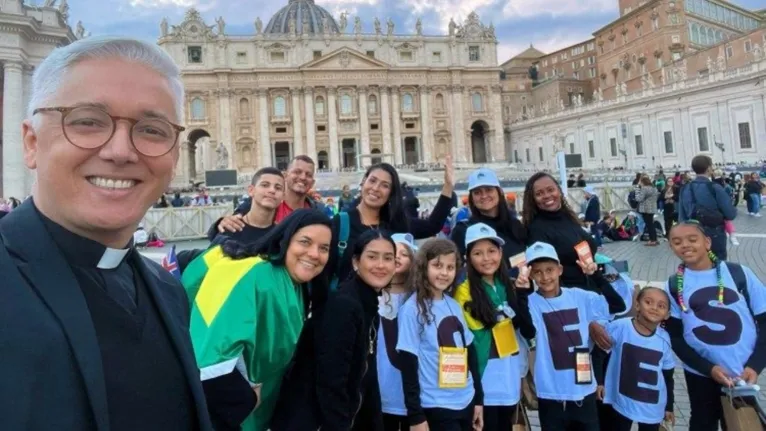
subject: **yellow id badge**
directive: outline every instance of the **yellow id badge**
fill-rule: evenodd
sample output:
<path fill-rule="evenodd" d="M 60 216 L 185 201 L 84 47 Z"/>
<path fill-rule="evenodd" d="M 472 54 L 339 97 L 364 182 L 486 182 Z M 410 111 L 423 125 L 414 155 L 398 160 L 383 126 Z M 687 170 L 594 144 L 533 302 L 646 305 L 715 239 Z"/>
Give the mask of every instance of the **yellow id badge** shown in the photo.
<path fill-rule="evenodd" d="M 492 329 L 492 334 L 497 350 L 499 359 L 512 355 L 517 354 L 519 350 L 515 331 L 511 319 L 505 319 L 495 324 L 495 325 Z"/>
<path fill-rule="evenodd" d="M 467 349 L 462 347 L 441 347 L 439 353 L 439 371 L 438 380 L 439 388 L 464 388 L 467 384 L 468 367 L 467 358 Z"/>

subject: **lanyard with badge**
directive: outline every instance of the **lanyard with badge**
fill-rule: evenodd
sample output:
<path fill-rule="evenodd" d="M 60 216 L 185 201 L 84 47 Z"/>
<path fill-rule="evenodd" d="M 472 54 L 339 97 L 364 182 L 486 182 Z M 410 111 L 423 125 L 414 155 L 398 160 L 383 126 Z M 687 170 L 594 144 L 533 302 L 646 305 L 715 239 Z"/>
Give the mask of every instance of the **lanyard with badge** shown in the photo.
<path fill-rule="evenodd" d="M 482 282 L 491 303 L 498 304 L 496 308 L 496 323 L 491 330 L 499 358 L 503 358 L 508 356 L 517 354 L 519 349 L 515 331 L 512 321 L 516 314 L 508 304 L 507 299 L 497 288 L 498 284 L 503 287 L 502 282 L 496 278 L 493 286 L 486 282 Z"/>
<path fill-rule="evenodd" d="M 468 355 L 467 351 L 466 340 L 462 323 L 460 323 L 460 335 L 462 343 L 462 347 L 439 347 L 438 380 L 438 384 L 439 388 L 463 388 L 467 386 L 468 368 Z M 450 309 L 451 316 L 456 317 L 447 301 L 446 305 Z M 437 343 L 439 335 L 437 329 Z"/>

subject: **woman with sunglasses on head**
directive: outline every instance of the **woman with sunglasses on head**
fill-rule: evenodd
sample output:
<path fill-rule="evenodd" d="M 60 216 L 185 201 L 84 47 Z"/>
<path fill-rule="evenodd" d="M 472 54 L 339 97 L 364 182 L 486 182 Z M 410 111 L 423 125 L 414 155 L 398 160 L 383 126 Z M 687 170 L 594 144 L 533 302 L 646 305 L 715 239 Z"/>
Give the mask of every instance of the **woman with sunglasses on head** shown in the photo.
<path fill-rule="evenodd" d="M 690 429 L 697 431 L 716 431 L 723 420 L 721 401 L 721 387 L 732 387 L 740 381 L 748 385 L 755 384 L 760 373 L 766 365 L 766 288 L 750 268 L 734 263 L 721 261 L 711 251 L 711 241 L 700 224 L 692 220 L 674 225 L 670 232 L 670 247 L 682 262 L 664 288 L 670 297 L 670 316 L 665 327 L 670 336 L 673 350 L 682 362 L 691 408 Z"/>

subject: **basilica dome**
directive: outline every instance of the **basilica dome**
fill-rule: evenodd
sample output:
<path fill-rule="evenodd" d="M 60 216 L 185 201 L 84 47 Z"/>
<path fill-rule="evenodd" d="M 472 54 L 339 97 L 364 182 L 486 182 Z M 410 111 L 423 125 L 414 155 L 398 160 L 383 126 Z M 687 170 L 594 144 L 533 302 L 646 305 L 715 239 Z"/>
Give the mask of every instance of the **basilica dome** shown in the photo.
<path fill-rule="evenodd" d="M 293 16 L 295 19 L 296 34 L 324 34 L 324 24 L 329 25 L 329 34 L 336 34 L 340 33 L 339 27 L 331 14 L 321 7 L 316 5 L 314 0 L 289 0 L 288 5 L 279 10 L 271 19 L 263 32 L 269 34 L 285 34 L 290 33 L 290 21 Z M 304 32 L 304 26 L 307 27 Z"/>

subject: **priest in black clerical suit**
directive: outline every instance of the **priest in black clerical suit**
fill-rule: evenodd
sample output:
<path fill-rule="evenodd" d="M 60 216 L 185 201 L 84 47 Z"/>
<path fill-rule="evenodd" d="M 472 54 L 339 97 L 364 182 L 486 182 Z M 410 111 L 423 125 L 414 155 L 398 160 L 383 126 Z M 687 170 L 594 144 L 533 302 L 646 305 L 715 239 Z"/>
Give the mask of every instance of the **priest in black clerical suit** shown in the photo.
<path fill-rule="evenodd" d="M 180 283 L 156 263 L 142 256 L 132 246 L 132 234 L 145 213 L 170 184 L 179 155 L 178 137 L 183 128 L 177 124 L 183 104 L 180 73 L 169 56 L 152 43 L 112 37 L 90 37 L 58 49 L 42 62 L 32 79 L 32 111 L 21 127 L 25 166 L 37 172 L 31 198 L 0 220 L 0 431 L 212 431 L 189 333 L 189 302 Z M 5 176 L 6 188 L 24 181 L 25 172 L 20 176 Z"/>

